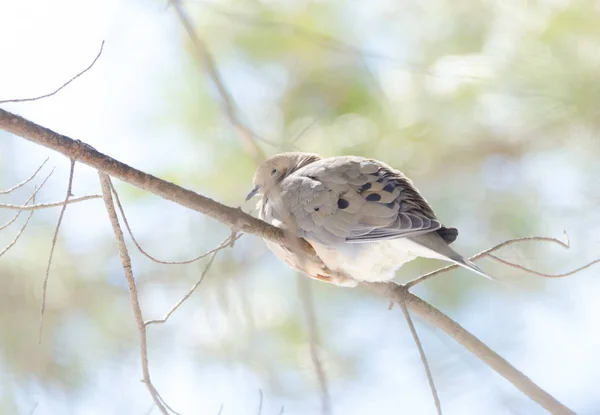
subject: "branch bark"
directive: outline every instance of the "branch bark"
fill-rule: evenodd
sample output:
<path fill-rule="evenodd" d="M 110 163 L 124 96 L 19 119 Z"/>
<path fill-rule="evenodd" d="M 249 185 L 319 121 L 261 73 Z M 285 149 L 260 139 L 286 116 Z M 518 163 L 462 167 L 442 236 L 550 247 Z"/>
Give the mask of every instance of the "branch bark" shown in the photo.
<path fill-rule="evenodd" d="M 151 380 L 149 369 L 147 346 L 147 334 L 140 305 L 134 276 L 130 258 L 114 205 L 111 191 L 110 178 L 105 174 L 99 172 L 100 181 L 105 205 L 114 234 L 119 253 L 121 258 L 122 266 L 128 285 L 133 312 L 140 338 L 141 362 L 144 383 L 148 389 L 155 404 L 163 415 L 169 415 L 168 412 Z"/>
<path fill-rule="evenodd" d="M 120 179 L 139 188 L 209 216 L 237 230 L 252 234 L 288 247 L 295 250 L 299 247 L 291 247 L 282 230 L 250 216 L 238 209 L 227 206 L 189 190 L 136 169 L 99 152 L 89 145 L 57 133 L 7 111 L 0 109 L 0 128 L 33 142 L 59 152 L 72 160 L 80 161 L 106 174 Z M 420 298 L 408 292 L 408 288 L 389 281 L 389 283 L 362 283 L 368 288 L 400 304 L 404 300 L 408 308 L 445 332 L 510 382 L 527 396 L 554 414 L 575 414 L 534 383 L 500 356 L 454 321 Z M 321 262 L 305 240 L 299 240 L 298 243 L 309 260 Z"/>

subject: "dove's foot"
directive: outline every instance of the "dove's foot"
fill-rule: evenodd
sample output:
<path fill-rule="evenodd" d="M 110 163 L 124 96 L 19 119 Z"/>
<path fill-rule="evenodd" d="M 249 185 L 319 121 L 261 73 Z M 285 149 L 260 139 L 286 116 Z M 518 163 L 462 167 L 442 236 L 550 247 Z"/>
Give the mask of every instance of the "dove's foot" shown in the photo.
<path fill-rule="evenodd" d="M 356 287 L 359 282 L 351 278 L 340 276 L 336 276 L 332 277 L 319 274 L 311 277 L 312 278 L 324 282 L 333 284 L 338 286 L 349 287 Z"/>

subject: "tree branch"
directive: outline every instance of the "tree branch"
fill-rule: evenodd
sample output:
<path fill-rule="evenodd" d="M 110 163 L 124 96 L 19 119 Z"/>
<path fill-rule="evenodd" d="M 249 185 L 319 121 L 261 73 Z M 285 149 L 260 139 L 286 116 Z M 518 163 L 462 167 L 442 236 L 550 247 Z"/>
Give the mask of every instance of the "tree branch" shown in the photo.
<path fill-rule="evenodd" d="M 284 245 L 286 239 L 282 230 L 244 213 L 238 208 L 233 208 L 219 203 L 209 198 L 131 167 L 100 152 L 82 141 L 71 139 L 0 108 L 0 129 L 1 129 L 53 150 L 125 182 L 213 218 L 239 231 L 253 234 Z M 310 251 L 308 244 L 304 243 L 305 248 Z"/>
<path fill-rule="evenodd" d="M 163 415 L 169 415 L 168 411 L 154 386 L 151 381 L 148 364 L 147 345 L 147 335 L 140 304 L 130 259 L 123 235 L 114 206 L 111 192 L 110 179 L 106 174 L 99 173 L 103 196 L 106 208 L 112 227 L 121 259 L 123 268 L 129 289 L 131 303 L 137 327 L 140 337 L 141 359 L 143 377 L 143 381 L 146 385 L 154 402 Z"/>
<path fill-rule="evenodd" d="M 530 379 L 456 322 L 428 303 L 408 291 L 407 287 L 392 283 L 362 283 L 370 290 L 386 297 L 400 305 L 405 302 L 408 308 L 428 322 L 443 331 L 468 350 L 511 383 L 527 396 L 555 415 L 575 415 L 575 413 L 559 402 L 553 397 L 538 386 Z"/>
<path fill-rule="evenodd" d="M 131 167 L 99 152 L 87 144 L 56 133 L 14 114 L 0 109 L 0 128 L 38 144 L 59 152 L 68 157 L 79 161 L 107 174 L 118 178 L 137 187 L 211 217 L 234 229 L 255 235 L 287 247 L 292 250 L 282 230 L 250 216 L 238 209 L 221 204 L 211 199 Z M 532 381 L 484 344 L 448 317 L 421 299 L 408 292 L 409 288 L 390 283 L 362 283 L 368 288 L 396 302 L 405 300 L 408 308 L 444 331 L 517 387 L 521 391 L 542 406 L 555 414 L 572 414 L 574 413 L 536 385 Z M 323 264 L 306 241 L 300 239 L 298 243 L 307 260 Z M 544 238 L 524 238 L 528 239 L 545 240 Z"/>

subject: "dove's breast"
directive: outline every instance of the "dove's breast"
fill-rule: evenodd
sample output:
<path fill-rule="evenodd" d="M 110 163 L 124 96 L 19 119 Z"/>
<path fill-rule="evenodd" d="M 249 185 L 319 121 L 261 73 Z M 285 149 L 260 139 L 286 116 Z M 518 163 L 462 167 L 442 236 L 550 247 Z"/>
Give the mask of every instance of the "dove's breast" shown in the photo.
<path fill-rule="evenodd" d="M 388 240 L 359 244 L 321 245 L 310 242 L 319 256 L 330 269 L 343 272 L 356 280 L 372 282 L 388 281 L 394 278 L 396 270 L 406 263 L 411 261 L 418 257 L 431 256 L 420 246 L 406 238 Z"/>

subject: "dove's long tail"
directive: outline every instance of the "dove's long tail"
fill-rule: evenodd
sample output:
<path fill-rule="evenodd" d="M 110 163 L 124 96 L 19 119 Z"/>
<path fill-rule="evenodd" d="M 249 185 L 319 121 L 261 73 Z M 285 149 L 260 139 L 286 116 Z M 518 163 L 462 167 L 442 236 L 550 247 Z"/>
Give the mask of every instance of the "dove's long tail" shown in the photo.
<path fill-rule="evenodd" d="M 427 254 L 421 255 L 422 256 L 439 259 L 452 262 L 460 266 L 491 280 L 497 281 L 497 279 L 486 273 L 473 263 L 455 251 L 435 232 L 431 232 L 426 234 L 416 236 L 408 238 L 409 239 L 421 247 Z"/>

